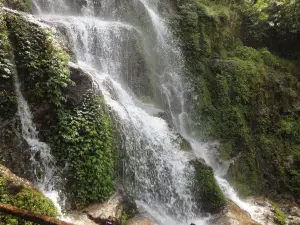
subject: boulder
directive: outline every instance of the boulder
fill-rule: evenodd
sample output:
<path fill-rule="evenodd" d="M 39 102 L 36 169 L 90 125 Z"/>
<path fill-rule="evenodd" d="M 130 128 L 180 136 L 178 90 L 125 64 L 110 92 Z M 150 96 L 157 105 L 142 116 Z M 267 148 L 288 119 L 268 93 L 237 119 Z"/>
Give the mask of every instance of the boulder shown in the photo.
<path fill-rule="evenodd" d="M 154 225 L 156 224 L 149 219 L 145 217 L 138 215 L 140 216 L 137 216 L 131 219 L 126 222 L 126 225 Z"/>
<path fill-rule="evenodd" d="M 198 207 L 202 212 L 207 213 L 219 213 L 226 205 L 226 199 L 216 181 L 214 175 L 213 169 L 204 162 L 206 161 L 198 159 L 200 160 L 194 160 L 190 163 L 195 167 L 194 180 L 192 187 L 192 190 L 197 203 Z"/>
<path fill-rule="evenodd" d="M 93 204 L 89 206 L 81 212 L 75 211 L 69 214 L 68 217 L 73 224 L 80 225 L 93 225 L 97 224 L 104 225 L 108 218 L 112 219 L 114 225 L 119 225 L 122 219 L 125 214 L 127 219 L 133 218 L 137 212 L 137 207 L 134 201 L 130 196 L 125 194 L 120 188 L 115 194 L 110 197 L 107 201 L 99 204 Z"/>
<path fill-rule="evenodd" d="M 218 217 L 214 223 L 216 225 L 258 225 L 260 224 L 251 219 L 250 215 L 245 211 L 244 211 L 237 206 L 237 205 L 232 202 L 229 202 L 228 206 L 221 212 L 219 217 Z"/>
<path fill-rule="evenodd" d="M 75 64 L 70 62 L 69 65 L 70 71 L 71 73 L 71 77 L 72 81 L 76 84 L 73 86 L 68 86 L 66 92 L 67 97 L 68 95 L 68 104 L 73 105 L 71 106 L 76 106 L 82 103 L 83 100 L 87 91 L 93 89 L 93 81 L 90 75 L 84 72 L 80 67 Z"/>

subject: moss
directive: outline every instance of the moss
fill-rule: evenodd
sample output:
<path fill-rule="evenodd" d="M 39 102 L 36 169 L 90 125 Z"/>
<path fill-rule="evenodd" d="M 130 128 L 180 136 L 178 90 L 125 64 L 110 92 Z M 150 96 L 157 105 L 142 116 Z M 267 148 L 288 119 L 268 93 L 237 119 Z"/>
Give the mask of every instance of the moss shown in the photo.
<path fill-rule="evenodd" d="M 277 224 L 282 225 L 286 225 L 286 223 L 287 215 L 283 212 L 282 212 L 276 203 L 272 202 L 272 206 L 274 207 L 275 219 L 277 223 Z"/>
<path fill-rule="evenodd" d="M 193 190 L 196 195 L 196 200 L 199 207 L 203 212 L 217 213 L 227 204 L 225 198 L 214 177 L 213 169 L 209 167 L 198 161 L 193 161 L 192 163 L 195 169 L 195 183 L 193 187 Z"/>
<path fill-rule="evenodd" d="M 100 94 L 90 92 L 85 97 L 83 102 L 78 101 L 80 106 L 69 104 L 67 97 L 67 91 L 66 87 L 74 84 L 70 78 L 70 71 L 68 67 L 69 56 L 63 50 L 55 40 L 51 31 L 28 21 L 20 15 L 16 15 L 12 13 L 1 14 L 3 22 L 0 27 L 4 26 L 1 38 L 4 37 L 8 46 L 3 48 L 10 60 L 14 59 L 14 63 L 16 67 L 19 79 L 21 82 L 22 91 L 31 108 L 35 123 L 40 131 L 40 138 L 47 143 L 51 144 L 52 153 L 55 157 L 58 164 L 63 168 L 67 167 L 62 174 L 63 178 L 66 178 L 65 189 L 73 208 L 80 208 L 90 203 L 106 200 L 111 194 L 114 189 L 113 181 L 114 171 L 114 157 L 112 149 L 112 127 L 110 119 L 103 100 Z M 5 110 L 9 109 L 6 104 Z"/>
<path fill-rule="evenodd" d="M 226 3 L 222 1 L 189 0 L 190 1 L 178 1 L 178 21 L 177 33 L 183 44 L 182 48 L 186 57 L 186 64 L 189 69 L 191 78 L 194 84 L 196 99 L 194 111 L 195 128 L 203 140 L 208 141 L 218 140 L 220 144 L 220 154 L 223 159 L 236 158 L 235 162 L 229 169 L 227 179 L 244 195 L 263 193 L 268 194 L 288 192 L 297 197 L 299 170 L 295 162 L 295 152 L 299 152 L 297 145 L 299 143 L 298 136 L 299 106 L 299 62 L 279 57 L 265 48 L 256 48 L 248 46 L 243 37 L 246 20 L 251 6 L 244 1 L 233 1 Z"/>
<path fill-rule="evenodd" d="M 80 208 L 94 202 L 100 202 L 107 199 L 112 193 L 114 189 L 113 181 L 114 161 L 114 157 L 112 149 L 112 126 L 103 99 L 101 95 L 90 92 L 87 93 L 81 106 L 73 110 L 61 109 L 59 117 L 59 122 L 57 126 L 51 146 L 54 154 L 62 166 L 69 165 L 66 174 L 68 181 L 66 185 L 66 191 L 73 202 L 73 208 Z"/>
<path fill-rule="evenodd" d="M 0 176 L 0 202 L 6 204 L 14 206 L 18 208 L 27 210 L 46 216 L 53 217 L 57 217 L 58 214 L 51 200 L 47 198 L 41 193 L 36 190 L 27 188 L 19 185 L 18 186 L 14 185 L 7 181 L 6 177 Z M 23 224 L 30 225 L 34 223 L 24 221 L 15 217 L 2 214 L 0 214 L 0 224 L 13 225 Z"/>
<path fill-rule="evenodd" d="M 66 100 L 62 92 L 67 85 L 71 84 L 70 73 L 68 66 L 69 56 L 61 49 L 51 33 L 48 29 L 40 27 L 27 21 L 21 16 L 8 13 L 6 15 L 6 22 L 9 32 L 9 37 L 14 50 L 15 59 L 19 80 L 23 81 L 24 92 L 26 93 L 26 97 L 31 100 L 36 104 L 40 103 L 43 101 L 47 101 L 57 106 L 60 106 L 62 102 Z"/>
<path fill-rule="evenodd" d="M 11 48 L 8 37 L 8 33 L 6 25 L 4 18 L 4 14 L 2 13 L 0 8 L 0 88 L 1 86 L 0 94 L 0 118 L 7 120 L 11 120 L 13 118 L 16 111 L 16 97 L 14 93 L 13 77 L 13 73 L 11 61 Z"/>

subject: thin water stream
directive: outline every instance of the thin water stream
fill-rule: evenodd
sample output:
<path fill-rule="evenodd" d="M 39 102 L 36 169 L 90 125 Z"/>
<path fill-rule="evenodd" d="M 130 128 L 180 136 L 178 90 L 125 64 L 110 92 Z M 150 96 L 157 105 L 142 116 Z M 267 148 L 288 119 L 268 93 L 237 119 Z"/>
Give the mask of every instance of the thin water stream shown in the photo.
<path fill-rule="evenodd" d="M 35 174 L 35 183 L 36 187 L 48 197 L 52 200 L 59 213 L 62 214 L 62 210 L 59 201 L 59 195 L 57 191 L 55 185 L 59 182 L 59 178 L 55 164 L 55 160 L 51 154 L 51 150 L 49 146 L 45 143 L 40 141 L 38 136 L 38 132 L 33 121 L 30 109 L 27 102 L 24 97 L 21 90 L 21 85 L 19 81 L 18 74 L 16 69 L 14 69 L 14 81 L 15 91 L 17 99 L 18 105 L 18 114 L 20 118 L 22 130 L 22 136 L 27 143 L 29 148 L 29 151 L 31 156 L 30 160 Z"/>

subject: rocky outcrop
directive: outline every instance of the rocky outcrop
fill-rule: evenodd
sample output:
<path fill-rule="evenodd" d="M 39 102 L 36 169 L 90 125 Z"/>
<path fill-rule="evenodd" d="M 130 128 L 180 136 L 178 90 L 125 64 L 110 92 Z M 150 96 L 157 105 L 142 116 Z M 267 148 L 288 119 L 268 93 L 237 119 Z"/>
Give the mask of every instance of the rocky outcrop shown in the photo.
<path fill-rule="evenodd" d="M 126 225 L 154 225 L 156 224 L 149 219 L 142 216 L 137 216 L 131 219 L 126 222 Z"/>
<path fill-rule="evenodd" d="M 8 37 L 8 32 L 5 19 L 5 12 L 0 3 L 0 158 L 2 163 L 11 169 L 16 174 L 31 180 L 33 179 L 31 172 L 32 168 L 30 164 L 30 156 L 27 151 L 28 147 L 26 143 L 22 138 L 21 125 L 17 111 L 17 100 L 14 89 L 13 70 L 12 53 L 11 44 Z"/>
<path fill-rule="evenodd" d="M 294 200 L 299 199 L 300 173 L 299 162 L 299 147 L 300 122 L 297 104 L 299 100 L 299 62 L 281 56 L 289 54 L 296 58 L 299 54 L 297 48 L 290 48 L 289 43 L 299 44 L 298 39 L 294 37 L 299 35 L 299 21 L 292 19 L 299 15 L 299 3 L 279 1 L 280 4 L 262 3 L 257 1 L 253 4 L 248 1 L 240 1 L 230 4 L 219 1 L 210 2 L 191 0 L 187 1 L 177 1 L 177 16 L 174 15 L 176 31 L 180 39 L 193 85 L 192 106 L 194 125 L 198 135 L 205 141 L 213 141 L 217 140 L 220 144 L 219 151 L 222 159 L 229 160 L 236 158 L 235 163 L 230 165 L 227 178 L 239 193 L 244 196 L 263 193 L 274 199 L 280 193 L 287 193 L 294 196 Z M 278 47 L 277 42 L 287 46 L 289 50 Z M 257 40 L 249 44 L 256 48 L 249 47 L 247 39 Z M 263 42 L 264 46 L 257 47 L 253 45 Z M 285 36 L 292 39 L 288 44 Z M 272 14 L 273 9 L 279 14 Z M 272 46 L 269 51 L 265 46 Z M 269 32 L 275 32 L 271 36 Z M 267 22 L 272 21 L 273 25 Z M 282 15 L 278 17 L 273 15 Z"/>
<path fill-rule="evenodd" d="M 37 20 L 35 20 L 31 17 L 9 9 L 3 10 L 1 7 L 0 12 L 0 21 L 1 19 L 0 32 L 1 39 L 0 48 L 0 100 L 1 104 L 0 109 L 0 152 L 2 163 L 12 170 L 16 174 L 30 180 L 34 179 L 32 171 L 30 156 L 28 149 L 29 148 L 22 136 L 20 120 L 17 111 L 17 102 L 15 94 L 14 86 L 12 65 L 16 63 L 17 68 L 19 66 L 18 62 L 12 62 L 13 47 L 12 44 L 12 38 L 9 34 L 9 32 L 18 32 L 17 27 L 12 27 L 12 20 L 20 20 L 19 22 L 23 21 L 27 29 L 43 29 L 41 28 L 36 28 L 43 25 Z M 21 75 L 21 81 L 23 81 L 23 89 L 24 93 L 28 98 L 34 117 L 39 129 L 44 136 L 50 135 L 52 131 L 49 129 L 56 119 L 54 114 L 52 105 L 47 101 L 40 101 L 38 105 L 32 100 L 36 99 L 32 96 L 30 88 L 25 88 L 29 85 L 24 83 L 28 78 L 28 77 L 24 80 Z M 64 95 L 69 97 L 69 103 L 71 108 L 76 106 L 81 102 L 84 95 L 88 90 L 92 89 L 92 81 L 90 77 L 73 64 L 69 65 L 71 76 L 75 85 L 69 85 L 65 91 Z M 19 54 L 22 55 L 22 48 L 19 48 Z M 30 69 L 30 74 L 34 73 L 34 71 Z M 22 76 L 24 71 L 19 71 Z M 18 35 L 25 35 L 25 33 L 21 33 Z M 32 48 L 32 54 L 34 54 L 34 50 Z M 16 39 L 13 44 L 16 45 Z M 26 41 L 30 41 L 29 37 Z M 22 62 L 24 65 L 24 60 Z"/>
<path fill-rule="evenodd" d="M 9 8 L 22 11 L 27 12 L 31 12 L 31 1 L 25 0 L 0 0 L 0 7 L 3 3 L 5 7 L 9 7 Z"/>
<path fill-rule="evenodd" d="M 28 210 L 35 214 L 38 214 L 50 217 L 54 217 L 58 216 L 56 209 L 50 199 L 44 196 L 41 192 L 36 189 L 32 183 L 24 179 L 19 177 L 14 174 L 7 168 L 1 165 L 0 166 L 0 203 L 7 205 L 11 205 L 17 208 L 21 209 Z M 0 220 L 5 224 L 13 224 L 24 223 L 24 220 L 19 219 L 16 217 L 9 216 L 6 214 L 0 213 Z M 1 211 L 9 213 L 11 211 Z"/>
<path fill-rule="evenodd" d="M 251 219 L 250 215 L 246 212 L 242 210 L 236 205 L 232 202 L 230 202 L 226 208 L 220 214 L 219 218 L 215 221 L 214 220 L 214 225 L 258 225 L 261 223 L 258 223 Z"/>
<path fill-rule="evenodd" d="M 7 182 L 11 183 L 13 187 L 20 187 L 25 188 L 32 189 L 36 191 L 38 191 L 37 190 L 33 184 L 29 181 L 16 175 L 13 173 L 6 167 L 2 165 L 0 165 L 0 176 L 5 178 Z"/>
<path fill-rule="evenodd" d="M 107 219 L 111 218 L 114 225 L 120 224 L 124 224 L 128 220 L 130 221 L 137 213 L 137 207 L 133 199 L 127 195 L 121 190 L 119 190 L 114 194 L 106 201 L 100 204 L 93 204 L 89 206 L 81 211 L 72 212 L 68 216 L 69 220 L 78 225 L 93 225 L 97 224 L 104 225 L 106 224 Z"/>
<path fill-rule="evenodd" d="M 212 168 L 206 164 L 204 160 L 191 161 L 191 163 L 195 169 L 194 179 L 195 179 L 192 189 L 195 194 L 195 199 L 198 205 L 198 207 L 202 212 L 209 213 L 219 213 L 226 205 L 226 199 L 216 181 L 214 177 L 214 173 Z"/>
<path fill-rule="evenodd" d="M 88 91 L 93 89 L 93 81 L 90 75 L 89 75 L 82 70 L 79 66 L 75 64 L 70 62 L 69 65 L 70 70 L 71 74 L 71 78 L 75 85 L 71 85 L 67 87 L 66 92 L 66 96 L 68 96 L 68 104 L 70 104 L 70 107 L 75 107 L 79 105 L 83 100 L 85 95 Z"/>

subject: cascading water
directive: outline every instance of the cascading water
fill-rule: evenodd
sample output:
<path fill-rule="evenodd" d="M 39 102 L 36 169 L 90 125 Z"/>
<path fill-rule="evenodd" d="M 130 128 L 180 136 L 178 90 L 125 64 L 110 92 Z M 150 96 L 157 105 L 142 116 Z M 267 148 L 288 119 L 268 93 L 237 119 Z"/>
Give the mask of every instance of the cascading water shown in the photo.
<path fill-rule="evenodd" d="M 212 167 L 215 173 L 215 177 L 218 184 L 225 195 L 242 209 L 248 212 L 255 221 L 262 222 L 260 218 L 263 210 L 262 208 L 243 201 L 239 198 L 236 192 L 232 187 L 227 180 L 222 177 L 226 175 L 230 162 L 226 162 L 222 165 L 216 161 L 217 157 L 216 152 L 211 151 L 209 152 L 207 147 L 194 136 L 190 132 L 190 118 L 185 105 L 186 99 L 186 88 L 182 79 L 182 76 L 184 64 L 180 51 L 172 41 L 172 37 L 167 28 L 162 21 L 163 21 L 153 10 L 149 5 L 149 0 L 140 0 L 148 11 L 158 36 L 158 40 L 161 40 L 161 46 L 164 51 L 164 57 L 170 61 L 167 61 L 167 65 L 171 65 L 171 67 L 166 67 L 166 71 L 162 74 L 172 75 L 167 77 L 163 76 L 166 82 L 162 82 L 162 89 L 163 95 L 167 101 L 167 105 L 172 118 L 173 123 L 182 136 L 189 141 L 196 157 L 204 159 L 207 164 Z"/>
<path fill-rule="evenodd" d="M 62 0 L 34 0 L 37 11 L 42 14 L 43 18 L 57 26 L 63 26 L 67 31 L 74 46 L 79 66 L 91 75 L 104 96 L 106 102 L 110 107 L 119 123 L 120 130 L 123 134 L 123 146 L 128 157 L 128 162 L 125 167 L 126 185 L 135 194 L 138 205 L 159 224 L 187 224 L 194 220 L 198 225 L 210 223 L 204 220 L 197 220 L 197 208 L 189 188 L 192 181 L 190 177 L 193 173 L 193 169 L 190 164 L 191 156 L 181 150 L 176 141 L 178 136 L 163 119 L 154 116 L 147 112 L 145 105 L 137 96 L 134 86 L 130 80 L 134 79 L 128 71 L 138 73 L 136 66 L 128 58 L 133 52 L 149 61 L 145 64 L 150 74 L 151 79 L 155 84 L 158 97 L 156 103 L 165 109 L 175 130 L 190 142 L 196 156 L 205 159 L 205 161 L 216 170 L 216 178 L 224 193 L 242 208 L 252 213 L 253 208 L 240 200 L 227 182 L 219 171 L 225 172 L 216 162 L 214 155 L 210 155 L 202 144 L 190 134 L 190 119 L 185 105 L 188 83 L 183 80 L 184 62 L 181 53 L 164 21 L 159 15 L 156 9 L 158 1 L 142 0 L 125 1 L 131 3 L 131 8 L 141 10 L 149 20 L 144 23 L 150 24 L 148 29 L 131 18 L 126 22 L 120 22 L 117 8 L 111 8 L 118 4 L 114 1 L 102 0 L 99 9 L 99 18 L 94 17 L 96 9 L 93 1 L 86 1 L 81 10 L 72 9 L 72 4 Z M 149 29 L 155 32 L 148 38 Z"/>
<path fill-rule="evenodd" d="M 124 134 L 124 146 L 130 162 L 126 166 L 126 177 L 133 177 L 127 183 L 135 194 L 141 207 L 147 208 L 149 206 L 156 210 L 154 218 L 160 223 L 175 224 L 180 224 L 179 221 L 186 221 L 196 216 L 193 211 L 196 206 L 192 200 L 192 196 L 189 189 L 189 176 L 193 173 L 193 169 L 188 165 L 189 160 L 176 142 L 177 136 L 170 129 L 164 120 L 148 114 L 142 107 L 143 104 L 136 98 L 126 85 L 121 85 L 123 78 L 122 77 L 124 54 L 126 58 L 126 46 L 132 37 L 136 35 L 140 35 L 138 30 L 127 24 L 116 22 L 110 22 L 89 18 L 51 16 L 48 20 L 64 26 L 68 28 L 72 38 L 79 61 L 80 67 L 89 72 L 104 95 L 106 102 L 115 113 Z M 164 212 L 160 217 L 156 217 L 160 212 Z"/>
<path fill-rule="evenodd" d="M 38 136 L 38 132 L 33 122 L 32 117 L 29 106 L 24 97 L 21 90 L 21 85 L 19 81 L 17 72 L 15 69 L 14 74 L 14 80 L 15 90 L 17 98 L 18 104 L 18 114 L 20 118 L 22 130 L 22 135 L 29 147 L 31 157 L 30 159 L 34 170 L 36 181 L 35 179 L 35 184 L 40 191 L 41 191 L 52 200 L 56 207 L 59 213 L 61 214 L 61 208 L 59 204 L 58 192 L 56 190 L 55 186 L 59 178 L 57 175 L 57 171 L 55 166 L 55 162 L 53 157 L 51 154 L 51 149 L 46 143 L 39 141 Z"/>

